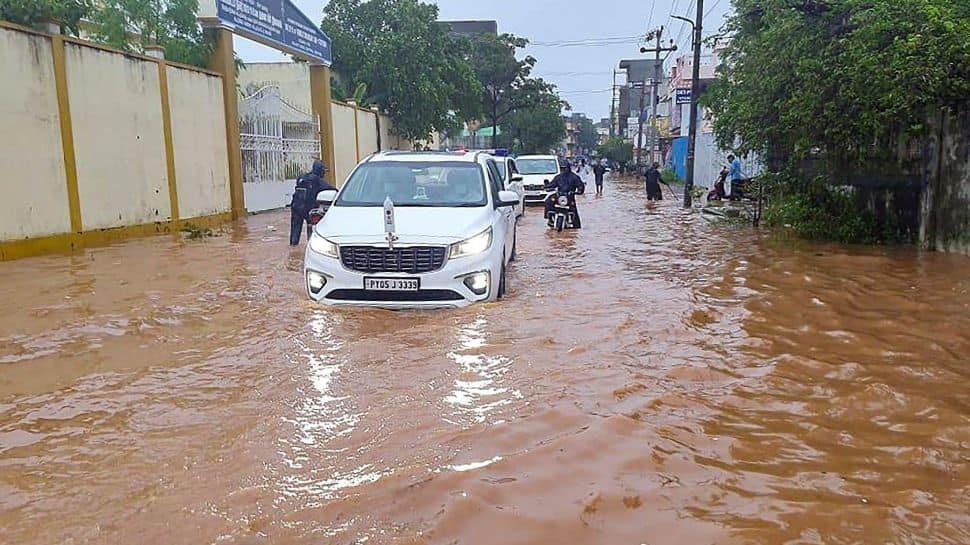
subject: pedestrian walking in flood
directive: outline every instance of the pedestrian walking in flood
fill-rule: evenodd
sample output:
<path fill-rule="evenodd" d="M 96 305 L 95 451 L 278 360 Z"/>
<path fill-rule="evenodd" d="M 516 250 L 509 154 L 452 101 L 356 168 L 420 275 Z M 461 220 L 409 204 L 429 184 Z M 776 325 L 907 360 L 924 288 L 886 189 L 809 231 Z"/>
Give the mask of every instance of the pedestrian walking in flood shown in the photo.
<path fill-rule="evenodd" d="M 648 201 L 658 201 L 663 199 L 660 184 L 667 184 L 662 178 L 659 168 L 659 163 L 654 162 L 644 175 L 645 179 L 645 187 Z"/>
<path fill-rule="evenodd" d="M 306 222 L 307 232 L 307 238 L 311 235 L 312 226 L 309 222 L 309 214 L 316 206 L 316 198 L 318 193 L 323 190 L 336 188 L 326 182 L 323 177 L 327 170 L 325 163 L 320 160 L 315 160 L 311 171 L 298 178 L 291 203 L 291 218 L 290 245 L 295 246 L 299 244 L 304 222 Z"/>
<path fill-rule="evenodd" d="M 603 161 L 600 161 L 593 166 L 593 171 L 595 180 L 596 192 L 597 195 L 603 195 L 603 184 L 604 178 L 606 171 L 606 167 Z"/>

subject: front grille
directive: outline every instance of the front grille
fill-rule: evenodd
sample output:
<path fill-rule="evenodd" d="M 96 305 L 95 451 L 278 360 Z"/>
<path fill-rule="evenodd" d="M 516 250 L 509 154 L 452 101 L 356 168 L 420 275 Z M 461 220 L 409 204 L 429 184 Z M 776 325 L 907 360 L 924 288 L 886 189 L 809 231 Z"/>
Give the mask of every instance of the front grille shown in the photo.
<path fill-rule="evenodd" d="M 525 191 L 526 190 L 533 191 L 540 191 L 544 190 L 544 185 L 540 184 L 530 184 L 524 186 Z"/>
<path fill-rule="evenodd" d="M 435 290 L 403 291 L 373 291 L 354 289 L 338 289 L 331 292 L 327 295 L 327 299 L 343 301 L 386 302 L 412 302 L 459 301 L 464 299 L 462 295 L 454 291 L 441 289 Z"/>
<path fill-rule="evenodd" d="M 340 249 L 341 261 L 346 268 L 363 273 L 386 273 L 391 272 L 417 274 L 435 271 L 441 268 L 445 262 L 446 247 L 432 246 L 406 247 L 392 249 L 376 247 L 358 246 L 342 246 Z"/>

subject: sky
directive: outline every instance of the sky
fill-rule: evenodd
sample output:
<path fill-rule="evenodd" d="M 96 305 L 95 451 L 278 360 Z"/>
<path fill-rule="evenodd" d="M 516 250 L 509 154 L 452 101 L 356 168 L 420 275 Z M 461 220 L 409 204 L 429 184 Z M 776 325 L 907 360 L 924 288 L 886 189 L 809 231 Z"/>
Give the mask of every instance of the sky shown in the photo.
<path fill-rule="evenodd" d="M 433 0 L 439 7 L 441 20 L 497 20 L 500 33 L 512 33 L 534 42 L 519 55 L 533 55 L 538 61 L 533 74 L 556 84 L 562 97 L 570 103 L 573 112 L 583 112 L 595 121 L 609 116 L 614 71 L 620 60 L 644 58 L 639 52 L 643 36 L 651 29 L 664 25 L 664 43 L 673 38 L 679 47 L 676 55 L 689 54 L 691 45 L 690 25 L 671 18 L 672 14 L 694 18 L 696 14 L 695 0 Z M 234 46 L 237 53 L 245 62 L 288 60 L 274 50 L 238 37 Z M 704 36 L 716 33 L 730 7 L 730 0 L 704 0 Z M 313 21 L 320 21 L 326 0 L 292 0 Z M 582 45 L 570 45 L 563 42 L 578 43 Z"/>

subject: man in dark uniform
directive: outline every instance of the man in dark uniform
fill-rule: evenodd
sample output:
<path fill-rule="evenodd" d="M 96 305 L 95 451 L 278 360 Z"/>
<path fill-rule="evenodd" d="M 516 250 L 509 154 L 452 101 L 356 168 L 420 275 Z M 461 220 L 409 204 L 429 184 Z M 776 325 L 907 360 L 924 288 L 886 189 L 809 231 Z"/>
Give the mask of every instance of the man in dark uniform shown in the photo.
<path fill-rule="evenodd" d="M 571 206 L 574 217 L 574 228 L 581 228 L 581 221 L 575 201 L 575 194 L 583 192 L 585 188 L 585 184 L 579 176 L 572 172 L 572 168 L 568 162 L 564 162 L 561 166 L 561 172 L 548 183 L 545 187 L 546 190 L 553 190 L 557 191 L 559 195 L 564 195 L 569 196 Z M 549 214 L 555 212 L 555 206 L 553 200 L 555 194 L 548 196 L 545 202 L 545 215 L 547 219 L 547 223 L 552 227 L 552 216 Z"/>
<path fill-rule="evenodd" d="M 299 244 L 304 221 L 307 223 L 307 237 L 311 235 L 312 226 L 309 222 L 309 212 L 316 207 L 316 197 L 319 192 L 328 189 L 337 189 L 325 181 L 323 176 L 327 171 L 326 165 L 320 160 L 314 160 L 311 172 L 303 175 L 297 180 L 291 203 L 291 220 L 290 245 L 295 246 Z"/>
<path fill-rule="evenodd" d="M 645 185 L 648 201 L 658 201 L 663 199 L 660 184 L 666 183 L 662 178 L 659 169 L 659 163 L 654 162 L 645 174 Z"/>

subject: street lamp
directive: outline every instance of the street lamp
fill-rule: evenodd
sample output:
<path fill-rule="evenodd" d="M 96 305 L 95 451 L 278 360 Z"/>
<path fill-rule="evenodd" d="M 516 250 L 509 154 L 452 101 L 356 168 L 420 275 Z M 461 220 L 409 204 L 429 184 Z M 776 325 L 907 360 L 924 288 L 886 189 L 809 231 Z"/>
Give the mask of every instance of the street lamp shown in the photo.
<path fill-rule="evenodd" d="M 689 209 L 692 205 L 692 197 L 691 193 L 694 185 L 695 160 L 696 146 L 700 69 L 701 43 L 702 36 L 701 19 L 703 15 L 703 0 L 697 0 L 697 23 L 685 17 L 675 15 L 672 17 L 691 24 L 693 35 L 693 58 L 690 107 L 690 121 L 686 163 L 686 180 L 684 192 L 684 207 Z"/>

